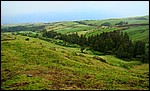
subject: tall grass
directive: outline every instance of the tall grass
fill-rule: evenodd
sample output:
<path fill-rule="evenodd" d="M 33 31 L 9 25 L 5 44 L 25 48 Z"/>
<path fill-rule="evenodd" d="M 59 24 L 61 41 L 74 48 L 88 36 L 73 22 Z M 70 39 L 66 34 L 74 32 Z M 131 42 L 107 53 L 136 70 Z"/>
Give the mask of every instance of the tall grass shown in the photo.
<path fill-rule="evenodd" d="M 139 90 L 148 90 L 149 82 L 149 77 L 147 73 L 149 70 L 149 65 L 145 63 L 144 67 L 138 63 L 132 61 L 128 62 L 119 59 L 110 55 L 104 55 L 98 56 L 106 60 L 107 63 L 102 62 L 92 57 L 98 55 L 89 50 L 85 50 L 85 52 L 81 53 L 79 48 L 64 47 L 59 45 L 35 38 L 24 36 L 17 35 L 17 40 L 12 40 L 2 41 L 1 46 L 2 50 L 1 51 L 1 89 L 4 90 L 68 90 L 95 90 L 93 89 L 102 90 Z M 124 67 L 126 64 L 133 67 L 128 68 Z M 24 40 L 29 37 L 29 41 Z"/>

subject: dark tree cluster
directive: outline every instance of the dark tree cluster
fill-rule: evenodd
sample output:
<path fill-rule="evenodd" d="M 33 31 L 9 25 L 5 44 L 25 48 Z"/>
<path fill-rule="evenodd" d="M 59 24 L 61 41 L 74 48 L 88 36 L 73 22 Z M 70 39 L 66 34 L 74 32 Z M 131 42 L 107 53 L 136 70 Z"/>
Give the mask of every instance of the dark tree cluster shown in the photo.
<path fill-rule="evenodd" d="M 80 21 L 74 21 L 74 22 L 85 25 L 92 26 L 98 26 L 95 24 L 90 24 L 92 23 L 88 24 L 87 23 Z"/>
<path fill-rule="evenodd" d="M 4 28 L 1 29 L 2 32 L 7 32 L 20 31 L 34 31 L 32 32 L 36 31 L 39 31 L 44 30 L 42 29 L 46 27 L 42 25 L 43 26 L 16 26 Z"/>
<path fill-rule="evenodd" d="M 149 58 L 149 51 L 147 52 L 145 52 L 145 43 L 141 41 L 136 41 L 138 42 L 133 43 L 131 39 L 129 39 L 129 37 L 127 33 L 124 33 L 120 31 L 115 30 L 112 32 L 104 32 L 95 36 L 91 36 L 87 38 L 86 39 L 85 35 L 78 36 L 78 34 L 77 33 L 73 34 L 61 34 L 54 31 L 52 31 L 44 32 L 43 36 L 46 37 L 53 38 L 57 38 L 65 41 L 70 43 L 77 44 L 78 44 L 83 47 L 87 46 L 94 50 L 105 53 L 106 54 L 111 54 L 115 55 L 119 58 L 126 59 L 134 58 L 138 58 L 139 59 L 143 61 L 141 62 L 148 62 Z"/>
<path fill-rule="evenodd" d="M 120 31 L 115 30 L 117 31 L 109 32 L 104 32 L 100 34 L 98 34 L 95 36 L 88 37 L 88 47 L 89 45 L 92 49 L 102 52 L 106 54 L 113 54 L 120 58 L 124 59 L 129 58 L 127 59 L 134 58 L 138 58 L 143 62 L 148 62 L 149 60 L 149 51 L 148 52 L 144 51 L 146 50 L 145 47 L 145 42 L 140 41 L 136 41 L 134 44 L 130 38 L 129 40 L 129 35 L 126 33 L 122 34 L 124 33 Z M 149 46 L 148 48 L 147 46 L 147 50 L 149 50 Z"/>
<path fill-rule="evenodd" d="M 117 25 L 127 25 L 128 23 L 129 22 L 119 21 L 121 22 L 114 24 Z"/>
<path fill-rule="evenodd" d="M 108 22 L 104 22 L 106 23 L 102 23 L 101 26 L 110 26 L 112 25 Z"/>
<path fill-rule="evenodd" d="M 59 35 L 57 32 L 53 31 L 47 31 L 49 32 L 45 31 L 43 34 L 44 37 L 53 38 Z"/>
<path fill-rule="evenodd" d="M 29 38 L 24 39 L 27 41 L 29 41 Z"/>
<path fill-rule="evenodd" d="M 64 34 L 58 33 L 54 31 L 46 31 L 43 33 L 43 37 L 54 38 L 58 39 L 63 40 L 66 42 L 68 42 L 74 44 L 79 44 L 81 46 L 85 46 L 87 42 L 86 40 L 87 40 L 85 36 L 84 35 L 78 36 L 78 34 L 76 33 L 66 35 L 68 34 Z"/>

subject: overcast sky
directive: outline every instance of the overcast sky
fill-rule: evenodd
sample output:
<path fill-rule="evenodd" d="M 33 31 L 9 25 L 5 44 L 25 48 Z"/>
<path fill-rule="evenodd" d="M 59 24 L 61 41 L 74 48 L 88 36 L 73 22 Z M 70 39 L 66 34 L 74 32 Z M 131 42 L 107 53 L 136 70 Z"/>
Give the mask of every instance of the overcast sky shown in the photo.
<path fill-rule="evenodd" d="M 60 21 L 79 20 L 88 20 L 112 18 L 128 17 L 133 16 L 149 15 L 149 1 L 1 1 L 1 23 L 4 24 L 18 23 L 35 22 L 47 22 Z"/>

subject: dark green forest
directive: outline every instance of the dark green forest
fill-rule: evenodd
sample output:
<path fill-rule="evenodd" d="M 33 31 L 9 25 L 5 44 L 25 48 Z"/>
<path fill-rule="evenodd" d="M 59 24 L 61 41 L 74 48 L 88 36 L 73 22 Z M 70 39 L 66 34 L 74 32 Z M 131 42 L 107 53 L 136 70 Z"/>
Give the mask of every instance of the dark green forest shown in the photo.
<path fill-rule="evenodd" d="M 43 33 L 43 37 L 53 38 L 60 39 L 73 44 L 78 44 L 83 47 L 89 47 L 94 50 L 97 51 L 101 52 L 105 54 L 110 54 L 114 55 L 119 58 L 126 60 L 129 59 L 133 59 L 135 58 L 139 60 L 144 63 L 148 63 L 149 61 L 149 51 L 145 51 L 148 50 L 149 50 L 149 46 L 146 47 L 145 43 L 141 41 L 140 40 L 133 43 L 131 39 L 129 37 L 128 33 L 124 33 L 121 31 L 117 31 L 115 30 L 111 32 L 104 32 L 95 36 L 91 36 L 87 38 L 83 35 L 79 36 L 77 33 L 71 34 L 64 34 L 58 33 L 54 31 L 46 31 Z"/>

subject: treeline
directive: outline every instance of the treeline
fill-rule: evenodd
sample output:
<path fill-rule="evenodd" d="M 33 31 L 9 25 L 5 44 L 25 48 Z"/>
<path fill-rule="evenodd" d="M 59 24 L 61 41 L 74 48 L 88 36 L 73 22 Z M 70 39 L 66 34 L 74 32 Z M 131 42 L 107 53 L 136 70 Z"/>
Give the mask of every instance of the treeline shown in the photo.
<path fill-rule="evenodd" d="M 104 32 L 95 36 L 91 36 L 87 38 L 86 39 L 85 35 L 78 36 L 78 34 L 77 33 L 73 34 L 64 34 L 58 33 L 54 31 L 45 31 L 43 34 L 44 37 L 60 39 L 70 43 L 77 44 L 84 47 L 88 47 L 87 46 L 94 50 L 105 53 L 106 54 L 111 54 L 115 55 L 119 58 L 124 59 L 128 59 L 135 58 L 140 60 L 144 63 L 150 62 L 149 61 L 149 45 L 147 48 L 148 51 L 144 51 L 146 50 L 145 43 L 141 41 L 136 41 L 134 44 L 132 41 L 129 37 L 127 33 L 124 33 L 120 31 L 115 30 L 112 32 Z"/>
<path fill-rule="evenodd" d="M 89 24 L 82 21 L 74 21 L 74 22 L 85 25 L 92 26 L 98 26 L 95 24 Z"/>
<path fill-rule="evenodd" d="M 127 25 L 128 23 L 129 22 L 121 21 L 120 22 L 115 24 L 116 25 Z"/>
<path fill-rule="evenodd" d="M 16 26 L 4 28 L 1 28 L 1 31 L 4 32 L 8 32 L 21 31 L 34 31 L 32 32 L 37 31 L 42 31 L 44 27 L 45 29 L 45 26 L 43 25 L 40 26 Z"/>
<path fill-rule="evenodd" d="M 88 24 L 82 21 L 74 21 L 77 23 L 85 25 L 93 26 L 97 26 L 99 25 L 93 24 Z M 120 25 L 128 25 L 128 22 L 122 21 L 119 22 L 114 25 L 122 26 Z M 108 27 L 112 26 L 109 22 L 105 22 L 100 25 L 101 26 L 110 26 Z"/>

